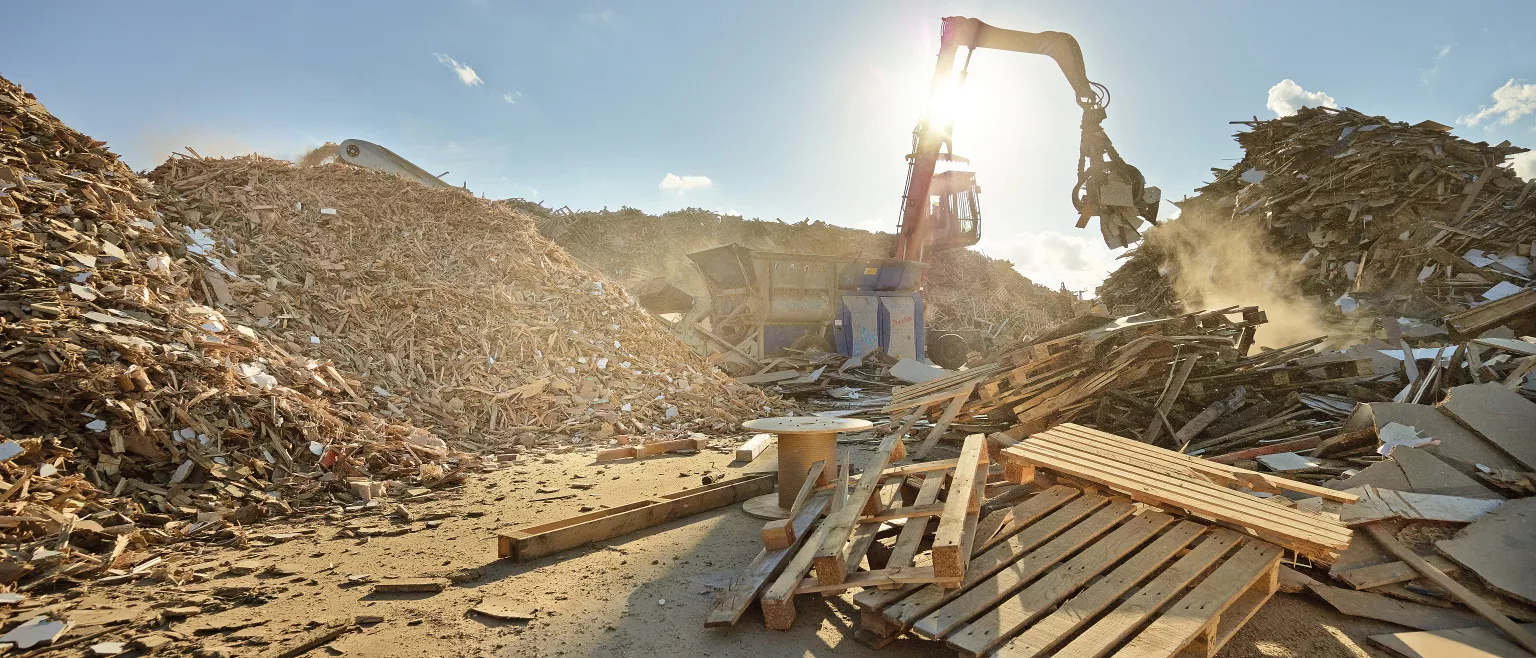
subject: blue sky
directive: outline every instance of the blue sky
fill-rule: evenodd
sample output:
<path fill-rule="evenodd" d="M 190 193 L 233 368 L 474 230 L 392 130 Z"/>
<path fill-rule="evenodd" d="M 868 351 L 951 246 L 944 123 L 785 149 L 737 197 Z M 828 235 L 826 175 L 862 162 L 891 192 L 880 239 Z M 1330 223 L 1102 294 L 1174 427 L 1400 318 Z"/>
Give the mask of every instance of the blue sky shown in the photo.
<path fill-rule="evenodd" d="M 73 127 L 107 141 L 136 169 L 150 168 L 184 144 L 214 156 L 252 152 L 287 158 L 323 141 L 360 138 L 382 143 L 424 167 L 491 197 L 522 197 L 579 209 L 631 206 L 655 213 L 692 205 L 761 218 L 812 219 L 885 231 L 895 224 L 910 138 L 931 75 L 940 16 L 965 14 L 1011 30 L 1064 30 L 1079 38 L 1091 78 L 1108 86 L 1114 97 L 1105 126 L 1122 155 L 1175 200 L 1239 157 L 1228 121 L 1277 115 L 1272 107 L 1327 101 L 1404 121 L 1441 120 L 1468 138 L 1536 145 L 1536 47 L 1527 37 L 1536 12 L 1534 3 L 1492 3 L 1470 12 L 1453 3 L 1338 2 L 694 2 L 297 2 L 26 2 L 6 10 L 12 29 L 0 43 L 0 74 L 26 87 Z M 972 62 L 956 133 L 957 149 L 974 160 L 983 190 L 983 252 L 1012 259 L 1024 274 L 1049 286 L 1091 287 L 1115 264 L 1094 231 L 1078 231 L 1070 204 L 1079 115 L 1065 81 L 1047 58 L 979 50 Z"/>

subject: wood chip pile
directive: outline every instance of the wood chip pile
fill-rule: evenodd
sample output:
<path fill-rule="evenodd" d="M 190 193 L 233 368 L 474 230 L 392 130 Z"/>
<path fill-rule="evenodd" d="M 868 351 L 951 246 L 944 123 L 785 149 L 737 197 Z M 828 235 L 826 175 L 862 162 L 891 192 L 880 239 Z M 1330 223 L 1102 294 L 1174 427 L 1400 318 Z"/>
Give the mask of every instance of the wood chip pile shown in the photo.
<path fill-rule="evenodd" d="M 230 528 L 314 499 L 323 491 L 347 492 L 345 477 L 444 481 L 447 476 L 436 463 L 451 455 L 442 441 L 424 430 L 375 416 L 332 392 L 345 381 L 337 370 L 269 348 L 221 312 L 192 298 L 212 262 L 198 255 L 199 241 L 160 215 L 154 187 L 122 164 L 104 144 L 66 127 L 20 87 L 0 78 L 0 285 L 0 506 L 0 537 L 7 546 L 0 558 L 0 585 L 34 589 L 56 581 L 117 574 L 149 545 L 234 531 Z"/>
<path fill-rule="evenodd" d="M 888 258 L 893 251 L 893 236 L 807 220 L 795 223 L 746 219 L 691 208 L 652 217 L 630 207 L 616 212 L 550 212 L 534 204 L 519 203 L 539 215 L 539 229 L 578 258 L 631 287 L 661 278 L 697 296 L 707 291 L 704 280 L 685 254 L 734 243 L 757 250 L 842 256 L 853 258 Z M 929 309 L 928 327 L 948 331 L 985 333 L 1006 340 L 1032 335 L 1072 314 L 1074 297 L 1034 283 L 1017 272 L 1008 261 L 990 258 L 972 250 L 954 250 L 936 254 L 927 272 L 925 302 Z"/>
<path fill-rule="evenodd" d="M 259 156 L 228 159 L 172 158 L 150 175 L 169 195 L 164 212 L 191 230 L 207 232 L 226 272 L 198 295 L 239 322 L 253 326 L 283 352 L 337 363 L 360 375 L 349 387 L 360 405 L 380 405 L 379 413 L 428 427 L 463 447 L 505 446 L 557 435 L 562 442 L 604 439 L 617 435 L 685 435 L 692 431 L 734 429 L 741 421 L 783 406 L 750 386 L 734 384 L 698 358 L 611 281 L 569 257 L 561 247 L 539 235 L 532 218 L 506 204 L 491 203 L 453 189 L 431 189 L 388 175 L 337 163 L 305 168 Z"/>
<path fill-rule="evenodd" d="M 1531 244 L 1536 235 L 1536 211 L 1531 198 L 1532 184 L 1522 181 L 1503 164 L 1508 157 L 1528 150 L 1504 143 L 1471 142 L 1450 135 L 1448 126 L 1428 121 L 1412 125 L 1348 109 L 1304 108 L 1295 115 L 1264 121 L 1243 121 L 1249 130 L 1235 135 L 1246 155 L 1231 169 L 1213 169 L 1216 179 L 1179 204 L 1183 216 L 1202 216 L 1216 232 L 1259 226 L 1268 250 L 1301 265 L 1296 287 L 1322 304 L 1374 317 L 1408 317 L 1430 320 L 1506 295 L 1531 281 Z M 1166 309 L 1180 300 L 1175 288 L 1180 263 L 1157 229 L 1098 290 L 1103 302 L 1151 311 Z"/>

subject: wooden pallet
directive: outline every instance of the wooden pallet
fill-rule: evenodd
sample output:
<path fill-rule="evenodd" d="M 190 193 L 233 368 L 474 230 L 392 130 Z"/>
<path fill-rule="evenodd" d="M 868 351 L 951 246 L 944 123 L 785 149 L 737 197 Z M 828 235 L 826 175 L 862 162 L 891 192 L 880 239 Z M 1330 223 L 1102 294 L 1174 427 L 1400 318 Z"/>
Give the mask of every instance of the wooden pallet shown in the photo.
<path fill-rule="evenodd" d="M 1349 546 L 1351 531 L 1335 520 L 1268 503 L 1232 487 L 1272 492 L 1295 491 L 1342 502 L 1354 503 L 1358 496 L 1220 464 L 1072 424 L 1063 424 L 1004 449 L 1001 454 L 1011 480 L 1022 483 L 1050 484 L 1058 475 L 1123 494 L 1138 502 L 1182 510 L 1195 516 L 1227 525 L 1325 563 Z"/>
<path fill-rule="evenodd" d="M 984 436 L 969 437 L 958 459 L 949 464 L 953 470 L 926 470 L 913 500 L 906 500 L 899 495 L 906 479 L 889 480 L 885 475 L 905 470 L 900 467 L 885 470 L 880 478 L 867 475 L 878 472 L 887 462 L 893 437 L 889 437 L 871 458 L 853 493 L 824 519 L 760 597 L 766 625 L 780 631 L 791 627 L 796 615 L 795 596 L 814 593 L 828 594 L 853 589 L 899 588 L 915 584 L 935 584 L 952 587 L 963 580 L 978 530 L 984 525 L 979 517 L 989 466 Z M 902 531 L 889 555 L 880 560 L 870 559 L 869 568 L 861 568 L 878 532 L 887 522 L 902 520 Z M 919 549 L 934 516 L 939 520 L 929 550 L 919 557 Z M 989 537 L 1001 523 L 981 535 Z M 936 502 L 941 491 L 946 495 L 943 503 Z"/>
<path fill-rule="evenodd" d="M 1109 655 L 1141 657 L 1213 656 L 1277 590 L 1281 547 L 1148 509 L 1138 511 L 1129 503 L 1057 485 L 1015 507 L 1020 524 L 993 537 L 989 547 L 979 547 L 961 587 L 949 591 L 930 586 L 862 593 L 854 599 L 861 609 L 860 628 L 872 646 L 903 632 L 946 643 L 966 655 L 1095 657 Z"/>

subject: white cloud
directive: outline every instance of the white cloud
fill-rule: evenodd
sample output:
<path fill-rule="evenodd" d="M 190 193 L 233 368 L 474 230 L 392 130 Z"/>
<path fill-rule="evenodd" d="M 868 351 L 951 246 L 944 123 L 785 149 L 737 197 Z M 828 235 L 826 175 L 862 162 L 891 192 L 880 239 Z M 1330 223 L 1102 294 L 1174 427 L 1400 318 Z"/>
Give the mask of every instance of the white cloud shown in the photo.
<path fill-rule="evenodd" d="M 611 9 L 603 9 L 601 10 L 588 10 L 578 15 L 578 20 L 584 23 L 598 25 L 610 25 L 614 23 L 617 18 L 617 14 Z"/>
<path fill-rule="evenodd" d="M 502 94 L 501 98 L 507 103 L 511 105 L 516 105 L 522 96 L 521 92 L 514 91 Z"/>
<path fill-rule="evenodd" d="M 1515 79 L 1511 79 L 1491 93 L 1495 105 L 1480 107 L 1478 112 L 1458 118 L 1457 122 L 1470 127 L 1477 125 L 1485 120 L 1496 118 L 1499 124 L 1506 125 L 1511 124 L 1523 117 L 1536 111 L 1536 84 L 1516 84 Z"/>
<path fill-rule="evenodd" d="M 471 87 L 483 84 L 482 80 L 471 67 L 466 64 L 462 64 L 446 54 L 440 53 L 434 53 L 436 60 L 452 69 L 462 83 Z"/>
<path fill-rule="evenodd" d="M 679 176 L 669 172 L 661 181 L 658 186 L 660 190 L 682 193 L 690 190 L 711 188 L 713 184 L 712 180 L 706 176 L 696 175 L 689 175 Z"/>
<path fill-rule="evenodd" d="M 978 248 L 986 255 L 1011 261 L 1017 271 L 1035 282 L 1053 289 L 1064 283 L 1069 289 L 1090 292 L 1101 283 L 1106 275 L 1118 266 L 1114 253 L 1104 246 L 1097 233 L 1065 234 L 1057 231 L 1027 232 L 1012 234 L 1000 241 L 985 234 Z"/>
<path fill-rule="evenodd" d="M 1266 107 L 1275 112 L 1277 116 L 1287 116 L 1296 113 L 1301 107 L 1337 107 L 1335 99 L 1326 93 L 1319 91 L 1308 92 L 1292 79 L 1285 79 L 1274 85 L 1269 89 Z"/>
<path fill-rule="evenodd" d="M 1452 51 L 1452 46 L 1448 44 L 1436 46 L 1433 60 L 1433 64 L 1429 69 L 1421 70 L 1421 80 L 1425 85 L 1430 85 L 1438 74 L 1441 60 L 1445 58 Z"/>
<path fill-rule="evenodd" d="M 1514 155 L 1509 157 L 1509 162 L 1516 174 L 1526 181 L 1536 180 L 1536 151 L 1530 151 Z"/>

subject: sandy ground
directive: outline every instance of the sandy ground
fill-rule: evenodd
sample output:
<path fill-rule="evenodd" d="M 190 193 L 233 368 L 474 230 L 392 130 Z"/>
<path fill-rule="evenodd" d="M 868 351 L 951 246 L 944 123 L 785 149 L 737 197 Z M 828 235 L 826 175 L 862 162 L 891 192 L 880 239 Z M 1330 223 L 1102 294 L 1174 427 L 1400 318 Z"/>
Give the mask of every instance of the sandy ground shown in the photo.
<path fill-rule="evenodd" d="M 759 549 L 758 521 L 731 506 L 616 539 L 521 564 L 496 559 L 496 530 L 558 519 L 586 505 L 611 505 L 699 485 L 702 472 L 772 469 L 772 450 L 744 469 L 734 466 L 724 449 L 686 456 L 661 456 L 638 462 L 595 465 L 587 453 L 527 457 L 500 470 L 473 476 L 456 494 L 435 500 L 405 503 L 415 516 L 447 513 L 439 526 L 399 536 L 362 539 L 338 536 L 344 516 L 253 528 L 252 535 L 315 528 L 315 533 L 277 544 L 243 549 L 187 546 L 178 556 L 186 564 L 253 560 L 280 567 L 291 575 L 255 574 L 235 576 L 218 567 L 212 580 L 180 586 L 145 583 L 90 590 L 82 603 L 120 608 L 153 593 L 156 600 L 179 596 L 211 610 L 252 588 L 261 595 L 220 611 L 198 614 L 170 624 L 169 629 L 196 639 L 201 655 L 258 655 L 292 644 L 319 622 L 374 614 L 382 618 L 305 655 L 400 656 L 772 656 L 877 655 L 851 638 L 857 615 L 849 597 L 799 597 L 799 619 L 791 632 L 767 631 L 754 607 L 734 629 L 704 629 L 701 623 L 719 593 Z M 1365 635 L 1402 629 L 1341 616 L 1307 597 L 1280 594 L 1222 652 L 1229 657 L 1346 657 L 1387 655 L 1366 642 Z M 378 579 L 447 575 L 457 584 L 438 594 L 375 595 L 370 585 L 351 585 L 348 578 L 359 574 Z M 497 622 L 468 612 L 484 597 L 511 597 L 538 609 L 538 618 L 528 622 Z M 939 644 L 905 639 L 877 653 L 886 656 L 955 655 Z M 363 516 L 368 526 L 390 525 L 388 517 L 374 512 Z M 528 500 L 566 493 L 576 498 L 537 503 Z M 577 490 L 571 484 L 592 484 L 591 489 Z"/>

